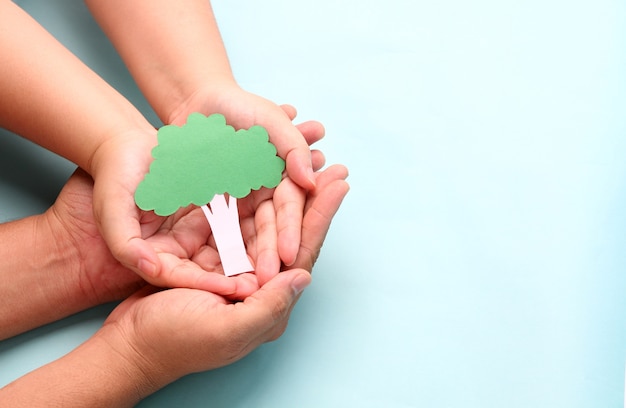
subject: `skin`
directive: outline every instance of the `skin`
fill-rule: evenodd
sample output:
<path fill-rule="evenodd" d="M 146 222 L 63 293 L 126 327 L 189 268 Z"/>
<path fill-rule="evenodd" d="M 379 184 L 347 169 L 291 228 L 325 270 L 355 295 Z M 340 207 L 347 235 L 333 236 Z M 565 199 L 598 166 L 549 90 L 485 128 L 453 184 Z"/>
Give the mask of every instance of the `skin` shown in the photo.
<path fill-rule="evenodd" d="M 6 264 L 5 271 L 16 284 L 4 288 L 16 296 L 5 296 L 3 302 L 7 307 L 0 311 L 0 321 L 9 322 L 0 328 L 0 338 L 6 338 L 95 305 L 124 298 L 146 283 L 142 278 L 127 268 L 114 257 L 99 231 L 93 212 L 93 179 L 80 169 L 68 182 L 51 208 L 43 214 L 0 225 L 0 236 L 6 237 L 0 247 L 0 257 Z M 145 213 L 144 229 L 151 228 L 146 234 L 148 242 L 159 251 L 166 270 L 183 275 L 178 279 L 174 276 L 167 279 L 183 281 L 194 275 L 187 270 L 201 270 L 201 277 L 205 282 L 189 282 L 189 287 L 203 286 L 212 288 L 229 299 L 242 299 L 252 293 L 278 273 L 281 263 L 275 251 L 278 233 L 283 226 L 279 221 L 295 217 L 303 218 L 307 200 L 307 194 L 286 177 L 275 190 L 263 190 L 240 201 L 239 210 L 243 236 L 250 259 L 256 264 L 256 272 L 228 278 L 221 275 L 222 269 L 208 223 L 199 209 L 182 209 L 172 216 L 165 218 Z M 23 308 L 23 297 L 25 293 L 36 303 L 44 306 L 30 309 Z M 309 133 L 306 123 L 301 128 L 313 144 L 320 135 L 314 132 Z M 315 152 L 315 167 L 324 165 L 322 152 Z M 55 290 L 43 292 L 39 290 L 42 281 Z M 23 310 L 25 315 L 14 314 L 11 310 Z M 14 271 L 23 269 L 24 273 L 15 276 Z M 275 208 L 286 215 L 277 217 Z M 30 261 L 25 269 L 22 263 L 25 259 Z M 315 197 L 316 191 L 308 193 L 309 197 Z M 213 275 L 205 271 L 219 272 Z M 31 241 L 33 245 L 22 245 Z M 302 264 L 305 268 L 313 265 Z"/>
<path fill-rule="evenodd" d="M 142 212 L 135 206 L 133 193 L 152 162 L 150 151 L 157 144 L 156 131 L 128 101 L 73 55 L 13 2 L 0 0 L 0 125 L 74 162 L 94 179 L 93 210 L 97 228 L 114 257 L 149 283 L 162 287 L 187 287 L 212 291 L 225 295 L 249 293 L 250 287 L 243 283 L 241 288 L 229 280 L 207 278 L 204 270 L 176 240 L 162 236 L 157 239 L 152 236 L 178 222 L 181 214 L 157 219 L 153 214 Z M 126 61 L 140 86 L 165 123 L 181 123 L 191 111 L 207 113 L 221 112 L 236 127 L 248 127 L 254 124 L 265 125 L 282 158 L 287 160 L 287 175 L 302 191 L 298 192 L 300 209 L 274 201 L 279 234 L 273 249 L 267 247 L 257 261 L 262 283 L 269 279 L 275 263 L 293 264 L 298 249 L 303 197 L 316 186 L 313 170 L 320 167 L 321 154 L 309 150 L 308 143 L 322 137 L 325 129 L 317 122 L 308 122 L 299 126 L 294 125 L 295 109 L 289 106 L 281 106 L 241 90 L 233 81 L 216 25 L 208 2 L 95 2 L 87 3 Z M 254 194 L 250 201 L 260 205 L 264 192 Z M 141 10 L 154 19 L 134 19 Z M 160 30 L 155 29 L 161 22 L 165 23 Z"/>
<path fill-rule="evenodd" d="M 148 394 L 186 374 L 218 367 L 236 361 L 264 342 L 277 338 L 284 330 L 290 313 L 301 292 L 310 282 L 310 273 L 332 219 L 348 189 L 346 168 L 334 165 L 320 173 L 312 173 L 323 165 L 323 155 L 307 147 L 322 137 L 325 129 L 316 121 L 294 126 L 295 108 L 279 105 L 241 90 L 232 79 L 211 14 L 202 2 L 189 2 L 186 9 L 168 9 L 178 2 L 105 2 L 119 19 L 104 16 L 96 2 L 88 3 L 127 63 L 138 83 L 165 123 L 181 124 L 189 112 L 223 113 L 234 127 L 265 126 L 287 165 L 287 176 L 274 192 L 259 191 L 240 203 L 240 215 L 249 256 L 256 261 L 257 273 L 227 279 L 219 271 L 219 261 L 208 228 L 196 208 L 186 208 L 167 218 L 137 210 L 132 194 L 151 163 L 150 151 L 156 144 L 156 130 L 123 97 L 77 59 L 14 3 L 0 0 L 0 125 L 76 163 L 80 168 L 64 188 L 54 206 L 44 214 L 0 225 L 1 249 L 0 338 L 6 338 L 101 303 L 133 295 L 120 304 L 94 336 L 67 355 L 24 376 L 0 390 L 0 406 L 131 406 Z M 151 24 L 135 26 L 146 30 L 172 13 L 186 13 L 181 20 L 189 24 L 164 26 L 165 41 L 154 41 L 154 30 L 145 32 L 142 38 L 127 33 L 128 25 L 134 25 L 135 4 L 147 12 L 158 9 Z M 135 59 L 132 53 L 150 40 L 157 45 Z M 195 60 L 188 50 L 203 49 Z M 152 285 L 176 288 L 161 291 Z M 169 75 L 159 71 L 178 68 Z"/>
<path fill-rule="evenodd" d="M 140 281 L 136 275 L 119 264 L 107 250 L 106 244 L 98 235 L 90 207 L 93 182 L 85 172 L 78 170 L 67 183 L 53 207 L 44 214 L 0 225 L 0 235 L 7 244 L 0 248 L 13 256 L 0 257 L 0 278 L 6 283 L 0 287 L 0 295 L 4 300 L 0 309 L 0 336 L 5 338 L 102 302 L 131 295 L 114 310 L 100 330 L 84 343 L 63 357 L 25 375 L 0 390 L 0 406 L 48 406 L 83 407 L 133 406 L 141 399 L 186 374 L 213 369 L 237 361 L 264 342 L 275 340 L 284 332 L 291 311 L 303 290 L 311 281 L 310 272 L 316 260 L 332 219 L 349 189 L 345 167 L 336 165 L 316 174 L 316 190 L 307 194 L 303 212 L 301 244 L 293 267 L 276 274 L 242 301 L 234 301 L 228 297 L 198 289 L 178 288 L 163 291 Z M 35 238 L 47 251 L 45 257 L 33 257 L 33 246 L 23 245 L 26 240 Z M 217 254 L 209 250 L 201 255 L 206 263 L 215 263 Z M 197 208 L 185 214 L 190 217 Z M 212 247 L 206 241 L 203 248 Z M 217 272 L 208 274 L 222 276 Z"/>
<path fill-rule="evenodd" d="M 210 2 L 206 0 L 187 0 L 174 2 L 166 0 L 112 0 L 108 1 L 86 0 L 86 4 L 125 62 L 140 88 L 160 118 L 167 124 L 183 124 L 190 113 L 200 112 L 206 115 L 217 112 L 225 115 L 227 122 L 237 128 L 248 128 L 255 124 L 265 126 L 281 157 L 286 160 L 289 177 L 302 188 L 312 189 L 315 184 L 310 152 L 300 132 L 292 123 L 288 115 L 275 103 L 241 89 L 235 81 Z"/>
<path fill-rule="evenodd" d="M 86 4 L 123 59 L 140 88 L 155 111 L 164 123 L 182 125 L 190 113 L 199 112 L 208 115 L 218 112 L 224 115 L 228 123 L 236 128 L 248 128 L 254 125 L 264 126 L 269 132 L 271 142 L 276 145 L 279 155 L 286 160 L 287 173 L 294 184 L 307 191 L 315 188 L 316 152 L 309 151 L 310 139 L 301 126 L 294 126 L 295 109 L 287 105 L 279 106 L 271 101 L 242 89 L 235 80 L 210 2 L 205 0 L 189 0 L 173 2 L 166 0 L 107 1 L 87 0 Z M 300 226 L 295 220 L 301 219 L 297 215 L 292 218 L 279 219 L 278 253 L 282 262 L 289 265 L 294 262 L 298 247 Z M 322 124 L 316 121 L 306 122 L 306 132 L 323 136 L 325 131 Z M 162 44 L 175 44 L 167 48 Z"/>

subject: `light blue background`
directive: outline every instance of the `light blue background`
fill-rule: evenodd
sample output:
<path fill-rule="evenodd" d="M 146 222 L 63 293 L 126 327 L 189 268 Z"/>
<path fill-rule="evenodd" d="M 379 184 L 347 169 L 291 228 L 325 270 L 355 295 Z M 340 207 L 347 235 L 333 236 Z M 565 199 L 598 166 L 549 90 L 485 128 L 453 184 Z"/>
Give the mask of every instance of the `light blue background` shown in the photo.
<path fill-rule="evenodd" d="M 141 407 L 614 407 L 623 406 L 626 323 L 626 6 L 623 1 L 511 1 L 384 1 L 350 0 L 282 1 L 220 0 L 214 6 L 237 78 L 243 87 L 275 101 L 297 105 L 301 120 L 319 119 L 327 126 L 327 136 L 319 145 L 330 163 L 342 162 L 350 168 L 351 191 L 335 219 L 314 274 L 314 281 L 294 312 L 286 335 L 230 367 L 184 378 L 142 402 Z M 3 131 L 0 152 L 0 217 L 4 220 L 43 211 L 50 204 L 74 166 Z M 156 123 L 156 119 L 109 44 L 79 1 L 17 1 Z M 0 343 L 0 385 L 65 353 L 95 332 L 113 305 L 106 305 Z"/>

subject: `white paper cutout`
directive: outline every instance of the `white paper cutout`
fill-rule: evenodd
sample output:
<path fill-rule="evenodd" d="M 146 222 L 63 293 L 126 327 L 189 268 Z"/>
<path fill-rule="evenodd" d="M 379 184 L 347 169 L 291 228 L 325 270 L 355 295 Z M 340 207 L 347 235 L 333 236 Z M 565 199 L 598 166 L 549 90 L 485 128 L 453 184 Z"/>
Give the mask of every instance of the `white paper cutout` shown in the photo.
<path fill-rule="evenodd" d="M 239 225 L 239 218 L 236 198 L 229 196 L 227 201 L 225 196 L 221 194 L 217 194 L 208 205 L 202 205 L 201 207 L 211 227 L 220 257 L 225 276 L 231 276 L 246 272 L 250 272 L 254 270 L 247 255 L 241 232 Z"/>

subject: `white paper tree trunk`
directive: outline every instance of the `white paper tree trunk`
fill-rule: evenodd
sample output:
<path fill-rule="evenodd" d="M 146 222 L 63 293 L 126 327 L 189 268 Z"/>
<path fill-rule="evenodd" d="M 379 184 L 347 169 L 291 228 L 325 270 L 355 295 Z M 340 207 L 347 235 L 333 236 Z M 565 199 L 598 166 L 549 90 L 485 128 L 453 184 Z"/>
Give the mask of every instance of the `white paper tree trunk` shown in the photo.
<path fill-rule="evenodd" d="M 217 194 L 208 205 L 201 206 L 205 216 L 210 224 L 219 254 L 225 275 L 230 276 L 254 270 L 248 258 L 241 231 L 236 198 L 231 196 L 228 197 L 228 203 L 225 196 L 221 194 Z"/>

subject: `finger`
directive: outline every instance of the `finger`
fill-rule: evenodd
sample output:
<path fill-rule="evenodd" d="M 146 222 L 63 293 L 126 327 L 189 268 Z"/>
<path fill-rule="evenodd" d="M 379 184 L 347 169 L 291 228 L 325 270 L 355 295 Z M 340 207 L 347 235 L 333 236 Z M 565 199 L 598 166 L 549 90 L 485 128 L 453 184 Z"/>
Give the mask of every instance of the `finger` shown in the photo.
<path fill-rule="evenodd" d="M 308 190 L 314 189 L 315 185 L 312 166 L 311 154 L 307 145 L 306 148 L 298 143 L 299 146 L 289 149 L 278 149 L 279 155 L 282 150 L 285 152 L 285 158 L 287 174 L 300 186 Z"/>
<path fill-rule="evenodd" d="M 280 272 L 280 260 L 278 250 L 278 242 L 276 218 L 276 214 L 271 200 L 267 200 L 260 204 L 254 217 L 256 236 L 255 240 L 256 264 L 255 272 L 257 276 L 258 282 L 261 286 L 271 279 L 275 275 Z"/>
<path fill-rule="evenodd" d="M 301 240 L 298 254 L 293 266 L 311 271 L 314 264 L 318 256 L 332 220 L 349 190 L 349 186 L 345 179 L 347 176 L 347 170 L 342 166 L 334 166 L 319 174 L 318 179 L 318 187 L 313 195 L 309 197 L 302 222 L 302 229 Z"/>
<path fill-rule="evenodd" d="M 265 124 L 266 129 L 270 137 L 271 142 L 275 145 L 279 156 L 285 160 L 287 173 L 297 184 L 308 190 L 315 188 L 315 177 L 313 173 L 310 150 L 306 140 L 300 132 L 290 121 L 287 115 L 278 115 L 269 123 Z"/>
<path fill-rule="evenodd" d="M 295 107 L 291 105 L 287 104 L 283 104 L 279 106 L 287 115 L 291 121 L 293 121 L 297 115 L 297 111 Z"/>
<path fill-rule="evenodd" d="M 150 151 L 156 143 L 156 131 L 148 137 L 113 138 L 99 147 L 99 160 L 92 164 L 93 176 L 95 181 L 93 195 L 94 218 L 102 235 L 113 255 L 125 266 L 144 277 L 159 274 L 160 262 L 156 252 L 151 245 L 143 240 L 141 224 L 141 212 L 136 205 L 134 199 L 135 189 L 147 170 L 152 159 Z"/>
<path fill-rule="evenodd" d="M 289 178 L 285 178 L 277 187 L 274 194 L 274 205 L 276 213 L 276 220 L 278 239 L 278 253 L 282 262 L 286 265 L 292 265 L 296 258 L 300 244 L 302 220 L 306 197 L 306 193 Z"/>
<path fill-rule="evenodd" d="M 307 121 L 295 126 L 305 139 L 308 145 L 310 146 L 324 137 L 325 133 L 325 128 L 320 122 L 316 121 Z M 281 109 L 285 112 L 291 121 L 293 121 L 297 115 L 297 109 L 291 105 L 287 104 L 282 104 L 284 105 L 280 105 Z"/>
<path fill-rule="evenodd" d="M 255 214 L 258 207 L 261 203 L 267 200 L 271 200 L 274 193 L 274 189 L 269 189 L 264 187 L 260 189 L 255 191 L 250 194 L 244 199 L 238 200 L 238 207 L 240 219 L 241 218 L 249 217 Z"/>
<path fill-rule="evenodd" d="M 307 121 L 295 126 L 302 135 L 306 141 L 309 146 L 310 146 L 322 139 L 325 135 L 325 128 L 320 122 L 316 121 Z"/>
<path fill-rule="evenodd" d="M 242 300 L 259 289 L 260 285 L 255 275 L 251 273 L 245 273 L 229 277 L 227 279 L 234 281 L 236 289 L 232 294 L 225 293 L 220 293 L 230 300 Z M 218 251 L 214 248 L 208 245 L 200 249 L 191 260 L 208 273 L 218 274 L 223 275 L 224 273 Z"/>
<path fill-rule="evenodd" d="M 318 172 L 314 175 L 316 175 L 316 182 L 320 188 L 309 195 L 314 198 L 326 185 L 334 181 L 339 180 L 346 180 L 349 175 L 349 171 L 345 166 L 338 164 L 333 164 L 323 171 Z M 314 200 L 308 200 L 308 203 L 312 203 Z"/>
<path fill-rule="evenodd" d="M 235 281 L 236 285 L 236 290 L 234 294 L 230 295 L 225 295 L 225 297 L 232 301 L 239 301 L 243 300 L 252 294 L 259 290 L 260 286 L 261 286 L 258 282 L 257 276 L 253 273 L 244 273 L 234 276 L 228 277 L 228 279 Z"/>
<path fill-rule="evenodd" d="M 222 274 L 218 273 L 204 271 L 196 264 L 190 261 L 184 261 L 177 257 L 168 253 L 160 253 L 159 255 L 162 265 L 160 273 L 156 276 L 150 277 L 148 282 L 156 286 L 171 288 L 185 288 L 198 289 L 208 291 L 225 296 L 234 296 L 237 292 L 237 284 L 236 280 L 230 279 Z"/>
<path fill-rule="evenodd" d="M 139 222 L 140 212 L 132 199 L 133 195 L 123 188 L 119 188 L 115 191 L 102 192 L 97 183 L 94 188 L 94 217 L 102 235 L 114 257 L 126 267 L 134 271 L 147 280 L 152 276 L 158 275 L 160 268 L 160 261 L 153 247 L 142 239 L 140 221 Z M 116 202 L 116 205 L 109 205 Z"/>
<path fill-rule="evenodd" d="M 269 342 L 277 340 L 285 331 L 288 324 L 289 318 L 296 304 L 303 293 L 299 293 L 296 297 L 283 321 L 277 324 L 274 328 L 267 332 L 263 335 L 263 339 L 265 342 Z"/>
<path fill-rule="evenodd" d="M 243 301 L 238 314 L 236 323 L 241 329 L 235 332 L 248 339 L 252 338 L 244 349 L 243 354 L 246 354 L 263 343 L 277 338 L 277 328 L 280 334 L 284 329 L 290 313 L 301 292 L 311 283 L 311 277 L 309 273 L 300 269 L 285 271 L 275 276 L 258 290 Z"/>
<path fill-rule="evenodd" d="M 324 167 L 326 160 L 324 154 L 319 150 L 311 150 L 312 165 L 313 169 L 315 172 L 319 171 L 322 167 Z"/>

